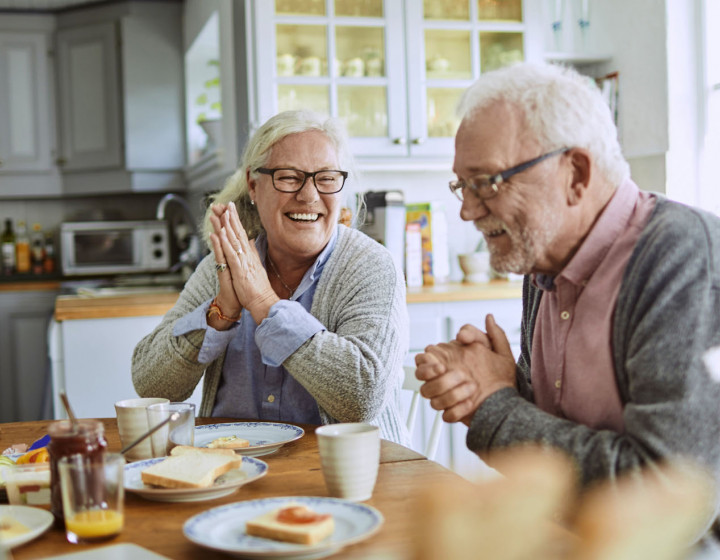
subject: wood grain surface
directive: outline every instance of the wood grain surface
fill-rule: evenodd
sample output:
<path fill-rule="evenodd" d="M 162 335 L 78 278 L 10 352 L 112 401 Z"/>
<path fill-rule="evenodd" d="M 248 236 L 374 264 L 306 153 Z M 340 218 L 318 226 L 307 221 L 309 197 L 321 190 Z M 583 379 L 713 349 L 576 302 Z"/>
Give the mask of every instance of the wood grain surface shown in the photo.
<path fill-rule="evenodd" d="M 12 551 L 14 560 L 29 560 L 80 551 L 115 543 L 134 543 L 172 559 L 216 559 L 229 558 L 225 554 L 204 549 L 186 539 L 182 531 L 183 523 L 194 515 L 218 506 L 239 501 L 280 496 L 327 496 L 321 469 L 314 426 L 302 425 L 306 433 L 300 440 L 286 444 L 273 454 L 258 457 L 269 465 L 267 476 L 242 487 L 230 496 L 203 502 L 175 503 L 154 502 L 126 492 L 125 511 L 125 526 L 121 534 L 112 541 L 95 545 L 74 545 L 67 542 L 63 531 L 52 528 L 39 538 Z M 381 462 L 373 497 L 365 503 L 375 507 L 383 514 L 385 521 L 379 532 L 364 541 L 343 549 L 330 558 L 406 560 L 415 538 L 412 497 L 420 490 L 444 480 L 471 485 L 457 474 L 403 446 L 383 440 L 381 444 Z M 15 443 L 30 443 L 47 433 L 48 421 L 0 424 L 0 449 Z M 119 451 L 120 443 L 115 418 L 103 419 L 109 451 Z M 234 422 L 238 419 L 198 418 L 196 424 Z"/>

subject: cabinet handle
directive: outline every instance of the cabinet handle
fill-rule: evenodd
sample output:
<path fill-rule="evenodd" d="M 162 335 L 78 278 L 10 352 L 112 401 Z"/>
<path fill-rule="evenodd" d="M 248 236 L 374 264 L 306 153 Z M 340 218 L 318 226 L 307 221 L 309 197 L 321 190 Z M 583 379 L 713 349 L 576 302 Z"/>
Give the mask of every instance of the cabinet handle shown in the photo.
<path fill-rule="evenodd" d="M 423 137 L 417 137 L 419 138 L 415 138 L 412 140 L 412 144 L 417 145 L 423 144 L 425 142 L 425 138 Z"/>
<path fill-rule="evenodd" d="M 3 162 L 0 158 L 0 167 L 4 166 L 3 165 Z"/>
<path fill-rule="evenodd" d="M 56 165 L 61 166 L 65 165 L 66 163 L 66 159 L 64 158 L 57 158 L 56 161 Z"/>
<path fill-rule="evenodd" d="M 402 137 L 397 137 L 399 138 L 395 138 L 392 140 L 394 144 L 399 145 L 405 145 L 406 143 L 406 138 Z"/>

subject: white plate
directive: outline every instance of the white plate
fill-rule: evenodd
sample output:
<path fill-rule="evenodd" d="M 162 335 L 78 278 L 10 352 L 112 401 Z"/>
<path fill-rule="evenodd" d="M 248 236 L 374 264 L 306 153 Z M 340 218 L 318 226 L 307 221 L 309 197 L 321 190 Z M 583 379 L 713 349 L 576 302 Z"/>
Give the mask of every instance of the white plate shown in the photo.
<path fill-rule="evenodd" d="M 18 505 L 0 505 L 0 518 L 9 517 L 14 519 L 27 527 L 29 531 L 11 538 L 3 539 L 1 544 L 5 547 L 12 548 L 33 540 L 45 532 L 53 524 L 53 516 L 48 510 L 33 507 Z"/>
<path fill-rule="evenodd" d="M 258 459 L 243 457 L 241 469 L 234 469 L 218 477 L 212 486 L 205 488 L 192 488 L 172 489 L 149 486 L 143 483 L 141 477 L 141 471 L 150 466 L 165 459 L 163 458 L 156 458 L 133 462 L 125 466 L 124 477 L 124 486 L 127 491 L 135 493 L 149 500 L 169 502 L 180 502 L 201 501 L 214 499 L 232 494 L 241 486 L 257 479 L 265 475 L 268 468 L 266 463 Z"/>
<path fill-rule="evenodd" d="M 298 439 L 304 435 L 304 429 L 289 424 L 266 422 L 238 422 L 234 423 L 215 424 L 196 426 L 194 436 L 194 445 L 198 447 L 205 447 L 214 440 L 220 437 L 236 436 L 250 441 L 250 447 L 235 449 L 236 453 L 246 456 L 259 456 L 272 453 L 285 444 Z"/>
<path fill-rule="evenodd" d="M 136 544 L 128 543 L 120 543 L 118 544 L 92 548 L 92 549 L 54 556 L 48 558 L 45 560 L 169 560 L 166 556 L 162 556 Z"/>
<path fill-rule="evenodd" d="M 220 551 L 244 558 L 262 558 L 307 559 L 321 558 L 335 553 L 347 545 L 366 539 L 375 533 L 385 521 L 382 514 L 373 507 L 340 499 L 319 497 L 278 497 L 233 503 L 208 510 L 189 519 L 183 526 L 183 532 L 189 540 L 201 546 Z M 328 513 L 334 516 L 335 527 L 334 534 L 316 545 L 302 545 L 249 536 L 245 533 L 245 522 L 269 511 L 280 507 L 289 502 L 296 502 L 307 506 L 321 514 Z"/>

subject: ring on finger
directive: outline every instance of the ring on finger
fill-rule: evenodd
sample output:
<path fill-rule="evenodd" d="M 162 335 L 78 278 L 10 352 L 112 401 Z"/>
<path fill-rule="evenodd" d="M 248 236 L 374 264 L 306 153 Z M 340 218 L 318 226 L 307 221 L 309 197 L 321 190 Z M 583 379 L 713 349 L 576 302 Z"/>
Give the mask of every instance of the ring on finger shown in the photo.
<path fill-rule="evenodd" d="M 238 249 L 235 251 L 238 256 L 242 255 L 243 253 L 242 249 Z"/>
<path fill-rule="evenodd" d="M 223 263 L 216 263 L 215 266 L 215 268 L 218 273 L 223 271 L 227 269 L 227 264 Z"/>

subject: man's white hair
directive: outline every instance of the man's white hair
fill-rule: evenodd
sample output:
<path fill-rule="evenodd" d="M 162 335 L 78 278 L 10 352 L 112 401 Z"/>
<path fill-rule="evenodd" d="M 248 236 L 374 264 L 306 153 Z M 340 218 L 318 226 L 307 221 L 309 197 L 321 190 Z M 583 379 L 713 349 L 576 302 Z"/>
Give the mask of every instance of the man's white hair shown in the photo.
<path fill-rule="evenodd" d="M 610 109 L 593 80 L 570 68 L 549 64 L 522 63 L 483 74 L 462 96 L 458 108 L 460 119 L 471 118 L 475 112 L 497 102 L 505 102 L 521 110 L 528 135 L 539 143 L 541 150 L 546 152 L 561 147 L 577 147 L 586 149 L 592 156 L 599 172 L 613 185 L 617 186 L 629 176 L 629 166 L 622 153 Z"/>

